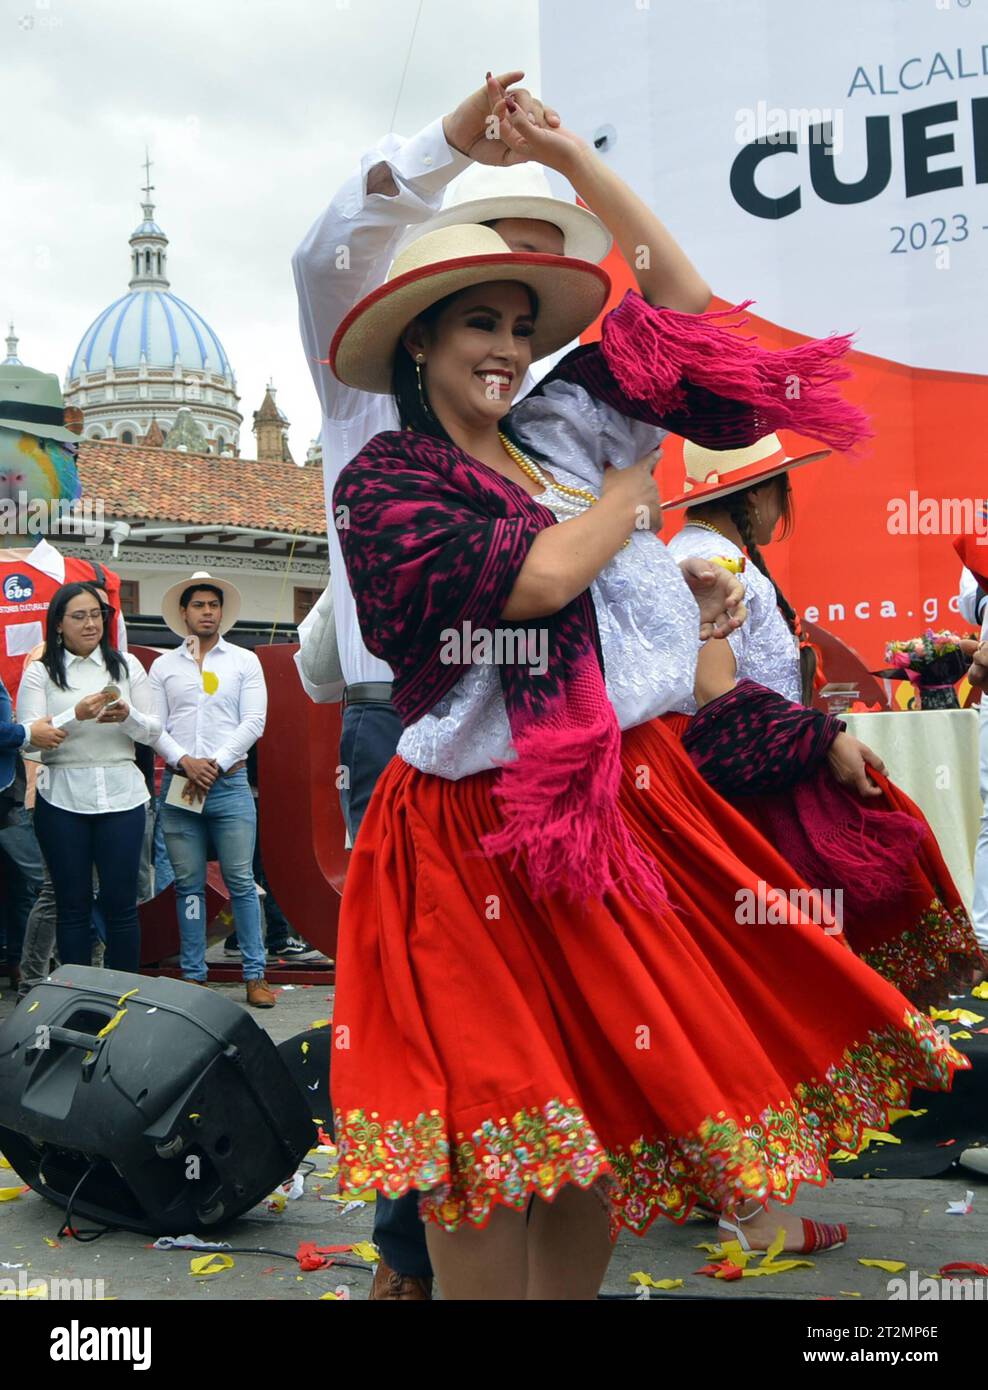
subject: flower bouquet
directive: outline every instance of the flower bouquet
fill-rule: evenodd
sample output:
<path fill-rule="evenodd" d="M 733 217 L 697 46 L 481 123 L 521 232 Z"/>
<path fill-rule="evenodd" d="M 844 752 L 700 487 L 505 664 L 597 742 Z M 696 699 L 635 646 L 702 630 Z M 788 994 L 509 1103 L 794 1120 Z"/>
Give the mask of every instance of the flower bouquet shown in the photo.
<path fill-rule="evenodd" d="M 966 673 L 970 660 L 963 652 L 960 636 L 947 630 L 937 632 L 929 629 L 922 636 L 904 641 L 889 642 L 885 649 L 885 658 L 890 668 L 871 673 L 886 679 L 909 679 L 913 685 L 917 708 L 924 710 L 960 708 L 955 685 Z"/>

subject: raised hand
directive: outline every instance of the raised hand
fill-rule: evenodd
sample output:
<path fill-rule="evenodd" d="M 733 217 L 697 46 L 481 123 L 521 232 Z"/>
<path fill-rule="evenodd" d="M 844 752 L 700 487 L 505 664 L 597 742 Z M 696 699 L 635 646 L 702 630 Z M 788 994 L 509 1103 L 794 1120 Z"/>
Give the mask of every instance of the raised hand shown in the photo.
<path fill-rule="evenodd" d="M 515 158 L 506 162 L 534 161 L 571 178 L 574 168 L 592 153 L 591 147 L 580 137 L 563 127 L 557 116 L 555 121 L 541 124 L 532 121 L 527 110 L 516 98 L 516 93 L 508 93 L 495 108 L 495 114 L 502 118 L 500 122 L 501 139 Z"/>
<path fill-rule="evenodd" d="M 724 638 L 741 626 L 748 615 L 744 603 L 744 587 L 738 576 L 703 558 L 693 556 L 680 562 L 681 572 L 698 605 L 700 617 L 700 638 L 704 642 L 710 638 Z"/>
<path fill-rule="evenodd" d="M 559 114 L 547 106 L 525 88 L 507 89 L 524 78 L 524 71 L 516 70 L 496 76 L 488 73 L 483 87 L 464 100 L 443 122 L 444 135 L 450 145 L 477 162 L 489 165 L 510 165 L 525 162 L 529 157 L 505 141 L 509 108 L 533 128 L 547 129 L 560 126 Z"/>

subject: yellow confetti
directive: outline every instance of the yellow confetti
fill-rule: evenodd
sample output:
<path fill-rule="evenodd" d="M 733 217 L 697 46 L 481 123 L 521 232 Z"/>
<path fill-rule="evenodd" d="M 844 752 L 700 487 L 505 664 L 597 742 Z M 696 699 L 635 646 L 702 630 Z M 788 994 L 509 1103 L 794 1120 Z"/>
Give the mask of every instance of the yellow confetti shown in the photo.
<path fill-rule="evenodd" d="M 127 1012 L 126 1006 L 117 1012 L 109 1021 L 97 1034 L 97 1038 L 102 1038 L 118 1027 L 123 1018 Z"/>
<path fill-rule="evenodd" d="M 16 1200 L 22 1196 L 30 1188 L 22 1186 L 16 1187 L 4 1187 L 0 1188 L 0 1202 L 4 1202 Z"/>
<path fill-rule="evenodd" d="M 328 1027 L 331 1021 L 328 1017 L 325 1019 L 320 1019 L 312 1022 L 311 1028 L 315 1029 Z"/>
<path fill-rule="evenodd" d="M 313 1123 L 318 1126 L 322 1126 L 325 1122 L 322 1118 L 318 1117 L 313 1117 Z"/>
<path fill-rule="evenodd" d="M 971 992 L 974 997 L 988 1001 L 988 979 L 978 984 Z"/>
<path fill-rule="evenodd" d="M 858 1263 L 863 1266 L 871 1268 L 877 1268 L 891 1274 L 897 1273 L 907 1268 L 906 1262 L 902 1261 L 883 1259 L 871 1259 L 859 1258 Z"/>
<path fill-rule="evenodd" d="M 27 1010 L 28 1013 L 35 1011 L 40 1005 L 40 1001 L 36 1001 L 30 1005 Z"/>
<path fill-rule="evenodd" d="M 139 993 L 139 987 L 135 987 L 135 988 L 121 995 L 117 1002 L 118 1007 L 122 1006 L 127 999 Z"/>
<path fill-rule="evenodd" d="M 307 1041 L 303 1041 L 301 1045 L 301 1051 L 303 1055 L 307 1055 L 310 1049 L 310 1045 Z"/>
<path fill-rule="evenodd" d="M 784 1273 L 799 1268 L 814 1268 L 814 1261 L 792 1259 L 777 1262 L 765 1263 L 753 1269 L 743 1269 L 742 1278 L 773 1275 Z"/>
<path fill-rule="evenodd" d="M 59 1248 L 59 1242 L 53 1238 L 45 1236 L 43 1242 L 51 1248 Z"/>
<path fill-rule="evenodd" d="M 12 1165 L 9 1162 L 4 1155 L 0 1154 L 0 1168 L 11 1169 Z"/>
<path fill-rule="evenodd" d="M 908 1117 L 922 1117 L 928 1113 L 927 1109 L 899 1109 L 893 1108 L 889 1113 L 889 1124 L 893 1125 L 903 1118 Z"/>
<path fill-rule="evenodd" d="M 204 691 L 208 694 L 213 694 L 217 691 L 219 682 L 217 673 L 209 670 L 202 670 L 202 683 Z"/>
<path fill-rule="evenodd" d="M 36 1285 L 31 1285 L 23 1289 L 0 1289 L 0 1297 L 29 1298 L 48 1298 L 48 1285 L 44 1281 Z"/>
<path fill-rule="evenodd" d="M 269 1210 L 280 1212 L 285 1209 L 287 1199 L 284 1193 L 276 1192 L 270 1195 L 266 1200 L 266 1205 Z"/>
<path fill-rule="evenodd" d="M 864 1152 L 872 1142 L 878 1142 L 898 1145 L 902 1142 L 900 1138 L 890 1133 L 869 1128 L 865 1128 L 862 1133 L 863 1141 L 859 1153 Z M 851 1160 L 859 1155 L 844 1150 L 839 1150 L 831 1156 L 832 1161 L 846 1162 Z"/>
<path fill-rule="evenodd" d="M 311 1175 L 316 1179 L 324 1179 L 331 1180 L 337 1177 L 339 1172 L 339 1165 L 335 1165 L 322 1172 L 315 1172 Z"/>
<path fill-rule="evenodd" d="M 961 1029 L 950 1034 L 951 1040 L 958 1039 L 969 1039 L 973 1037 L 973 1035 L 969 1030 Z"/>
<path fill-rule="evenodd" d="M 859 1292 L 842 1290 L 839 1292 L 844 1296 L 855 1298 L 859 1298 L 863 1295 Z"/>
<path fill-rule="evenodd" d="M 212 1252 L 206 1255 L 195 1257 L 190 1260 L 190 1273 L 197 1277 L 208 1277 L 234 1267 L 235 1262 L 232 1256 L 217 1252 Z"/>
<path fill-rule="evenodd" d="M 352 1253 L 359 1258 L 372 1263 L 379 1261 L 380 1256 L 374 1245 L 369 1241 L 355 1243 L 352 1248 Z"/>
<path fill-rule="evenodd" d="M 188 1118 L 192 1120 L 197 1120 L 202 1117 L 199 1112 L 189 1112 Z"/>
<path fill-rule="evenodd" d="M 322 1295 L 321 1295 L 318 1301 L 345 1301 L 340 1299 L 338 1295 L 332 1292 L 328 1292 Z"/>
<path fill-rule="evenodd" d="M 683 1287 L 684 1283 L 683 1279 L 668 1279 L 656 1280 L 642 1270 L 629 1275 L 629 1282 L 642 1286 L 664 1290 L 674 1289 Z"/>
<path fill-rule="evenodd" d="M 780 1227 L 775 1237 L 766 1251 L 764 1263 L 772 1263 L 782 1251 L 785 1241 L 785 1229 Z"/>
<path fill-rule="evenodd" d="M 982 1023 L 985 1017 L 964 1009 L 958 1008 L 949 1010 L 930 1009 L 930 1016 L 934 1019 L 938 1020 L 959 1022 L 967 1026 L 971 1026 L 976 1023 Z"/>

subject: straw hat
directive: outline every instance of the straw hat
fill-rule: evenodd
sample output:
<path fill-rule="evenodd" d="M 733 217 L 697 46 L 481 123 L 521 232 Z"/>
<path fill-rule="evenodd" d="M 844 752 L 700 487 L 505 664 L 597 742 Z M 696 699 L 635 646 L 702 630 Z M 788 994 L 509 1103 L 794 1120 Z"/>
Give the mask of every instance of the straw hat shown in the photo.
<path fill-rule="evenodd" d="M 78 433 L 66 428 L 64 399 L 57 375 L 23 366 L 0 364 L 0 427 L 66 443 L 78 443 Z"/>
<path fill-rule="evenodd" d="M 481 223 L 504 219 L 533 219 L 553 224 L 563 233 L 565 256 L 600 263 L 612 247 L 612 236 L 597 217 L 587 209 L 553 196 L 544 169 L 532 161 L 502 168 L 475 163 L 447 187 L 442 210 L 426 221 L 409 229 L 398 244 L 396 255 L 414 241 L 434 230 L 454 224 Z"/>
<path fill-rule="evenodd" d="M 473 285 L 495 281 L 513 281 L 530 286 L 539 297 L 539 310 L 531 343 L 533 361 L 550 354 L 576 338 L 602 312 L 610 287 L 610 278 L 600 266 L 584 260 L 542 254 L 513 252 L 494 230 L 475 224 L 453 224 L 427 234 L 410 243 L 394 260 L 385 284 L 366 296 L 348 313 L 333 337 L 328 361 L 337 378 L 349 386 L 376 393 L 390 393 L 394 355 L 404 329 L 414 318 L 438 300 Z"/>
<path fill-rule="evenodd" d="M 163 596 L 161 604 L 162 615 L 171 630 L 183 638 L 189 634 L 181 615 L 179 600 L 186 590 L 201 581 L 202 587 L 218 588 L 223 593 L 223 606 L 219 629 L 220 636 L 236 623 L 240 612 L 242 600 L 241 592 L 230 581 L 211 577 L 207 572 L 198 571 L 171 586 Z"/>
<path fill-rule="evenodd" d="M 663 510 L 700 504 L 763 482 L 787 470 L 828 456 L 832 450 L 826 449 L 789 457 L 775 433 L 764 436 L 748 447 L 723 450 L 713 450 L 684 439 L 683 452 L 685 475 L 682 493 L 662 503 Z"/>

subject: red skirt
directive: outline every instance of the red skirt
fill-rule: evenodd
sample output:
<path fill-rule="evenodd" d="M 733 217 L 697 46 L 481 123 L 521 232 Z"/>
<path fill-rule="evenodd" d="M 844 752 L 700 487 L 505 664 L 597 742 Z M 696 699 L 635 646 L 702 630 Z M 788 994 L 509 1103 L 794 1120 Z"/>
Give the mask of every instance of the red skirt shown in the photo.
<path fill-rule="evenodd" d="M 631 827 L 660 860 L 672 905 L 646 911 L 616 892 L 588 905 L 530 897 L 523 866 L 482 856 L 479 839 L 500 826 L 491 772 L 452 781 L 420 773 L 396 757 L 379 779 L 352 854 L 341 911 L 332 1083 L 342 1191 L 376 1187 L 388 1198 L 418 1189 L 422 1216 L 452 1231 L 465 1222 L 484 1227 L 495 1204 L 522 1210 L 533 1193 L 551 1200 L 563 1184 L 602 1185 L 613 1224 L 642 1234 L 659 1213 L 683 1221 L 696 1201 L 722 1206 L 744 1198 L 791 1200 L 800 1184 L 826 1182 L 831 1152 L 859 1149 L 865 1127 L 885 1129 L 891 1108 L 906 1106 L 912 1086 L 949 1089 L 954 1069 L 969 1065 L 890 984 L 792 908 L 785 926 L 738 926 L 737 895 L 764 882 L 806 890 L 764 840 L 702 782 L 675 736 L 654 723 L 623 735 L 624 803 Z"/>
<path fill-rule="evenodd" d="M 878 913 L 855 912 L 852 904 L 846 904 L 844 935 L 851 949 L 922 1009 L 945 1004 L 951 994 L 965 993 L 978 969 L 984 969 L 984 959 L 972 925 L 933 832 L 919 806 L 885 776 L 870 768 L 868 773 L 884 794 L 869 801 L 869 809 L 904 812 L 923 825 L 924 835 L 904 877 L 900 894 Z M 777 810 L 785 798 L 754 796 L 733 802 L 749 824 L 771 843 L 775 821 L 765 812 L 770 801 Z M 686 715 L 668 715 L 660 723 L 681 738 L 690 720 Z"/>

